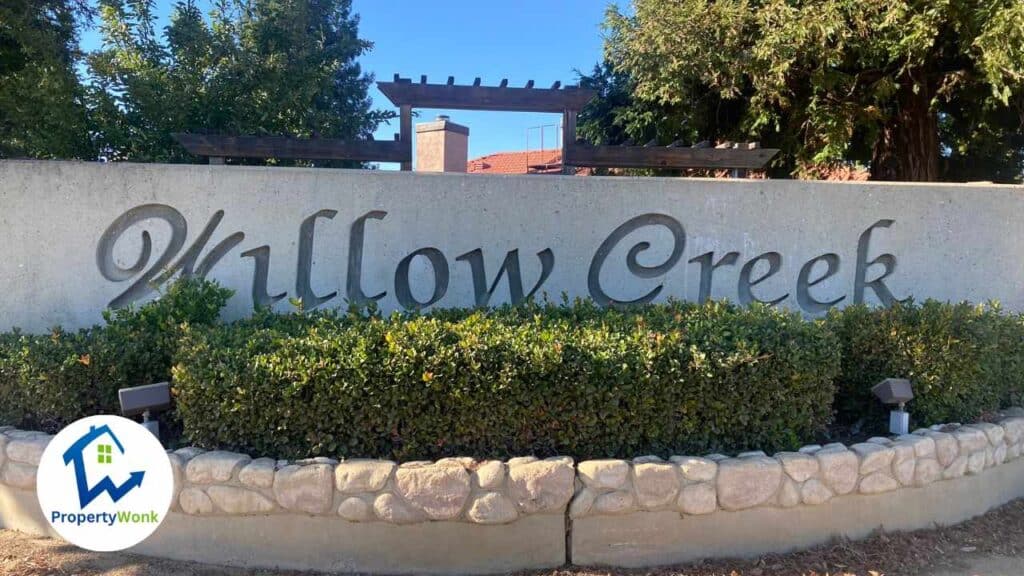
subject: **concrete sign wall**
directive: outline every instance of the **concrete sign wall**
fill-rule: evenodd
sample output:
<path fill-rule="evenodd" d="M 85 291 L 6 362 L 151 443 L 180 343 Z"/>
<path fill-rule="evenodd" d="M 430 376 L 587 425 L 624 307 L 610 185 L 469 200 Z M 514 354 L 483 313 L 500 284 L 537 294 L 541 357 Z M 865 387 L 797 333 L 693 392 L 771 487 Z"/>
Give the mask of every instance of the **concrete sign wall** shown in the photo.
<path fill-rule="evenodd" d="M 1011 186 L 858 184 L 690 179 L 456 175 L 302 169 L 0 161 L 0 237 L 5 255 L 0 261 L 0 330 L 17 326 L 36 333 L 58 324 L 71 328 L 99 322 L 102 309 L 152 299 L 156 286 L 174 274 L 206 275 L 237 291 L 227 310 L 229 319 L 247 314 L 256 303 L 287 311 L 290 299 L 301 298 L 307 308 L 374 302 L 385 310 L 501 304 L 530 297 L 590 297 L 603 304 L 714 298 L 777 303 L 812 315 L 855 302 L 886 304 L 909 297 L 975 301 L 1000 299 L 1008 309 L 1024 310 L 1024 188 Z"/>

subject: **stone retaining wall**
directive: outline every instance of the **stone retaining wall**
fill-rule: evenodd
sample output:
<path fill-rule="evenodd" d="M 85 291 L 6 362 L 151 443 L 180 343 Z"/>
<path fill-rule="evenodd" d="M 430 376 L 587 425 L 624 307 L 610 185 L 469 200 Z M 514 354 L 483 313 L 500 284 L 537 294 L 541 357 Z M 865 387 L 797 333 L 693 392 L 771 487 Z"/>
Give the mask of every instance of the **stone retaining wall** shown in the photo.
<path fill-rule="evenodd" d="M 805 446 L 796 452 L 671 457 L 667 460 L 654 456 L 574 462 L 569 457 L 477 461 L 467 457 L 400 464 L 384 460 L 335 460 L 323 457 L 293 462 L 186 447 L 169 453 L 175 476 L 175 499 L 168 521 L 136 551 L 152 555 L 243 565 L 350 571 L 429 572 L 484 572 L 556 566 L 571 557 L 575 562 L 640 566 L 722 554 L 743 555 L 788 549 L 826 539 L 833 534 L 860 534 L 879 525 L 899 530 L 964 519 L 1009 499 L 1024 496 L 1024 465 L 1013 464 L 997 474 L 988 470 L 1019 459 L 1024 449 L 1024 409 L 1011 409 L 996 423 L 938 425 L 894 438 L 877 437 L 849 447 L 839 444 Z M 0 525 L 33 532 L 47 532 L 34 500 L 36 468 L 50 435 L 0 426 Z M 812 535 L 806 527 L 789 539 L 777 523 L 818 516 Z M 892 496 L 929 508 L 908 514 Z M 859 519 L 826 512 L 849 509 L 872 511 Z M 396 557 L 388 551 L 416 541 L 408 556 Z M 694 527 L 705 543 L 694 550 Z M 235 527 L 213 545 L 204 542 Z M 772 532 L 768 542 L 754 536 Z M 342 538 L 347 544 L 327 545 Z"/>
<path fill-rule="evenodd" d="M 175 510 L 191 515 L 254 515 L 292 513 L 319 515 L 336 515 L 349 522 L 386 522 L 394 524 L 412 524 L 430 521 L 460 521 L 481 524 L 506 524 L 530 514 L 562 514 L 573 495 L 574 485 L 573 461 L 569 458 L 518 458 L 505 462 L 493 460 L 478 462 L 470 458 L 450 458 L 432 462 L 412 462 L 401 464 L 385 460 L 348 460 L 340 462 L 327 458 L 316 458 L 292 463 L 222 451 L 204 452 L 193 447 L 170 452 L 178 493 Z"/>
<path fill-rule="evenodd" d="M 672 510 L 684 516 L 710 514 L 719 511 L 735 511 L 764 506 L 784 508 L 822 505 L 835 498 L 854 493 L 873 495 L 981 473 L 986 469 L 1020 457 L 1024 446 L 1024 415 L 1006 417 L 997 423 L 938 425 L 893 438 L 877 437 L 848 447 L 841 444 L 803 446 L 798 452 L 780 452 L 771 457 L 760 451 L 742 453 L 733 458 L 718 453 L 704 457 L 674 456 L 667 461 L 653 455 L 626 460 L 611 459 L 583 461 L 577 467 L 580 486 L 569 509 L 572 518 L 646 511 Z"/>

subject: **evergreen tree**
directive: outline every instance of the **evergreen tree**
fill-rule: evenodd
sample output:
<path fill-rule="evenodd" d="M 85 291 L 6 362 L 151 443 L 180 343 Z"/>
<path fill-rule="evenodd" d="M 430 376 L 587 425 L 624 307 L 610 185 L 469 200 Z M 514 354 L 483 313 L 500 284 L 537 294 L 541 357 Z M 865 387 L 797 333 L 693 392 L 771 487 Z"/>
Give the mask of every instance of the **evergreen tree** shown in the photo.
<path fill-rule="evenodd" d="M 0 4 L 0 158 L 20 157 L 41 158 L 94 158 L 85 103 L 86 91 L 80 83 L 74 67 L 80 58 L 77 46 L 77 25 L 91 16 L 88 5 L 82 0 L 3 0 Z"/>
<path fill-rule="evenodd" d="M 362 72 L 356 59 L 373 45 L 357 36 L 358 17 L 351 13 L 351 0 L 219 0 L 206 16 L 191 0 L 177 4 L 169 24 L 161 35 L 156 32 L 152 0 L 102 0 L 100 10 L 104 48 L 89 56 L 89 71 L 103 93 L 94 106 L 104 149 L 110 158 L 137 161 L 188 162 L 196 160 L 172 139 L 171 133 L 208 131 L 232 134 L 269 134 L 302 137 L 365 138 L 393 114 L 370 110 L 368 90 L 373 78 Z"/>
<path fill-rule="evenodd" d="M 1018 180 L 1024 168 L 1024 2 L 1017 0 L 650 0 L 634 0 L 631 13 L 611 9 L 607 19 L 606 59 L 631 83 L 632 106 L 662 108 L 684 118 L 660 132 L 698 133 L 704 138 L 754 139 L 783 148 L 782 164 L 857 161 L 870 166 L 873 179 L 919 181 L 977 179 Z"/>

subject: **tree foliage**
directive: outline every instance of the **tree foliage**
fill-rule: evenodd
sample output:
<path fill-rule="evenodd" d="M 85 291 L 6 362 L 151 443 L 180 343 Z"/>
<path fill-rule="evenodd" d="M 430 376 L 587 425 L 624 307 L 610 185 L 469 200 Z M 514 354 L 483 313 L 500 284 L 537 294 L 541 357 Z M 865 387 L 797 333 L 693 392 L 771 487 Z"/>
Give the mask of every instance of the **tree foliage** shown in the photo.
<path fill-rule="evenodd" d="M 4 0 L 0 5 L 0 157 L 87 158 L 93 155 L 85 98 L 87 93 L 78 80 L 74 66 L 78 56 L 77 39 L 77 25 L 91 16 L 91 10 L 83 0 Z"/>
<path fill-rule="evenodd" d="M 1024 2 L 1013 0 L 634 0 L 630 13 L 612 7 L 607 16 L 606 60 L 629 81 L 634 108 L 662 107 L 669 126 L 659 138 L 752 138 L 784 148 L 783 163 L 853 161 L 869 163 L 875 179 L 1019 179 L 1024 161 Z M 652 115 L 619 113 L 605 125 L 618 121 L 636 132 L 652 120 Z"/>
<path fill-rule="evenodd" d="M 300 137 L 366 138 L 388 114 L 370 110 L 368 91 L 372 78 L 362 72 L 356 59 L 373 45 L 357 36 L 358 17 L 351 13 L 351 0 L 218 0 L 207 16 L 190 0 L 177 4 L 169 24 L 161 35 L 156 32 L 152 0 L 102 0 L 100 11 L 105 48 L 89 56 L 89 68 L 94 80 L 104 88 L 105 99 L 96 106 L 103 123 L 104 146 L 114 158 L 147 161 L 188 161 L 192 159 L 170 136 L 177 131 L 210 131 L 237 134 L 284 134 Z"/>
<path fill-rule="evenodd" d="M 370 110 L 368 89 L 373 77 L 363 73 L 356 59 L 373 46 L 358 37 L 358 17 L 351 13 L 351 0 L 217 0 L 205 15 L 192 0 L 176 3 L 168 25 L 160 30 L 153 0 L 46 0 L 5 0 L 0 3 L 0 157 L 63 158 L 177 162 L 196 161 L 171 136 L 180 131 L 244 134 L 280 134 L 301 137 L 367 138 L 391 113 Z M 98 12 L 103 48 L 85 55 L 78 49 L 78 32 L 83 23 L 90 23 Z"/>

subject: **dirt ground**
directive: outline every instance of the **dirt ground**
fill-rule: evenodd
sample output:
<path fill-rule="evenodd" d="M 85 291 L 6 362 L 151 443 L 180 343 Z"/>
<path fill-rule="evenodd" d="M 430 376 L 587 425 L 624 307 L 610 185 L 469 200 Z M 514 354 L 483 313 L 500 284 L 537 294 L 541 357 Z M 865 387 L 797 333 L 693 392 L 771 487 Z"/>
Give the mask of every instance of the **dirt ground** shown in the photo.
<path fill-rule="evenodd" d="M 770 555 L 748 561 L 719 561 L 656 569 L 632 570 L 612 570 L 601 568 L 573 568 L 523 573 L 518 576 L 634 576 L 647 574 L 661 576 L 774 576 L 781 575 L 824 576 L 1024 576 L 1024 500 L 1018 500 L 957 526 L 909 533 L 877 534 L 866 540 L 857 542 L 837 541 L 808 551 L 784 555 Z M 0 574 L 7 576 L 178 576 L 296 576 L 304 573 L 281 571 L 232 569 L 144 558 L 127 554 L 101 554 L 85 552 L 59 541 L 35 538 L 7 530 L 0 530 Z"/>

